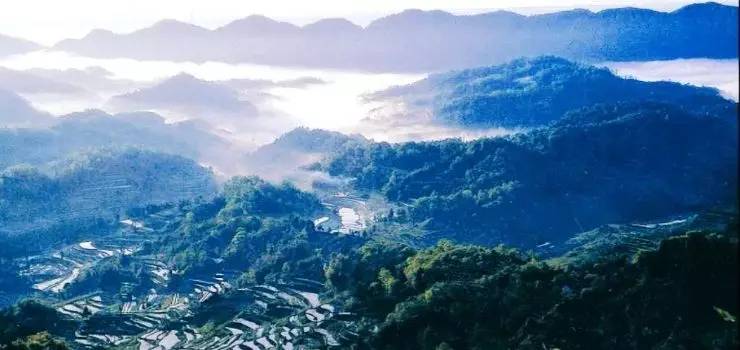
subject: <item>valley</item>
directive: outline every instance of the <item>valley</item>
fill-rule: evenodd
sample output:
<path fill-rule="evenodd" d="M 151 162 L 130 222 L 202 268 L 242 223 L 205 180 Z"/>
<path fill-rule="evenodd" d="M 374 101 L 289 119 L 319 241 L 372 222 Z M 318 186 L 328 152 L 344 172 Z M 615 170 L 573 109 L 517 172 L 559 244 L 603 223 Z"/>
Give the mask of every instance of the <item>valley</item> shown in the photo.
<path fill-rule="evenodd" d="M 309 4 L 180 1 L 168 3 L 77 0 L 36 6 L 23 2 L 0 5 L 0 30 L 59 38 L 44 45 L 0 33 L 0 350 L 338 350 L 593 350 L 731 350 L 740 347 L 737 325 L 738 304 L 738 90 L 737 5 L 715 3 L 638 4 L 624 8 L 617 2 L 583 6 L 553 2 L 547 10 L 486 8 L 467 0 L 455 4 L 425 3 L 409 10 L 404 3 L 337 4 L 318 0 Z M 366 15 L 376 10 L 361 26 L 338 15 Z M 64 27 L 77 26 L 74 37 Z"/>
<path fill-rule="evenodd" d="M 292 349 L 341 348 L 358 341 L 364 332 L 368 316 L 348 308 L 343 296 L 334 293 L 325 281 L 287 275 L 262 282 L 244 282 L 240 270 L 217 265 L 199 272 L 189 272 L 167 263 L 167 259 L 149 248 L 173 229 L 173 224 L 184 219 L 183 209 L 172 205 L 150 207 L 118 222 L 115 230 L 105 235 L 81 236 L 79 242 L 48 250 L 41 254 L 16 259 L 16 265 L 22 267 L 21 275 L 32 282 L 35 295 L 46 302 L 64 318 L 74 321 L 78 325 L 64 336 L 76 349 L 104 349 L 109 348 L 151 350 L 188 349 Z M 657 221 L 645 221 L 621 225 L 609 225 L 577 235 L 563 244 L 544 243 L 536 247 L 537 254 L 549 258 L 548 263 L 554 266 L 584 266 L 605 256 L 635 256 L 659 250 L 663 239 L 693 230 L 724 230 L 733 221 L 733 214 L 724 212 L 694 214 Z M 358 235 L 368 225 L 378 225 L 370 219 L 375 216 L 367 199 L 348 193 L 341 192 L 323 195 L 321 215 L 313 224 L 331 235 Z M 140 264 L 139 280 L 113 279 L 99 281 L 119 285 L 113 289 L 85 288 L 78 280 L 111 261 L 126 259 L 126 265 Z"/>
<path fill-rule="evenodd" d="M 142 247 L 153 243 L 180 214 L 176 208 L 167 206 L 144 216 L 119 220 L 117 228 L 107 235 L 83 235 L 80 242 L 49 250 L 37 255 L 17 259 L 15 264 L 21 267 L 20 275 L 31 282 L 36 295 L 50 304 L 59 313 L 78 322 L 81 326 L 68 336 L 77 349 L 100 349 L 113 347 L 139 349 L 285 349 L 337 347 L 357 337 L 354 313 L 343 311 L 341 306 L 325 298 L 326 288 L 323 282 L 297 277 L 266 284 L 247 284 L 237 288 L 235 280 L 240 276 L 239 270 L 221 269 L 209 274 L 186 274 L 167 264 L 156 254 L 141 254 Z M 90 273 L 112 259 L 141 263 L 142 277 L 149 280 L 150 289 L 136 291 L 135 283 L 120 281 L 120 290 L 112 292 L 99 291 L 77 292 L 74 284 L 80 276 Z M 357 234 L 362 228 L 358 215 L 349 220 L 343 216 L 346 210 L 368 213 L 362 199 L 342 194 L 328 196 L 324 205 L 332 219 L 322 224 L 335 234 Z M 224 304 L 229 305 L 217 322 L 200 323 L 200 319 L 210 310 Z M 178 278 L 177 287 L 170 284 L 172 278 Z"/>

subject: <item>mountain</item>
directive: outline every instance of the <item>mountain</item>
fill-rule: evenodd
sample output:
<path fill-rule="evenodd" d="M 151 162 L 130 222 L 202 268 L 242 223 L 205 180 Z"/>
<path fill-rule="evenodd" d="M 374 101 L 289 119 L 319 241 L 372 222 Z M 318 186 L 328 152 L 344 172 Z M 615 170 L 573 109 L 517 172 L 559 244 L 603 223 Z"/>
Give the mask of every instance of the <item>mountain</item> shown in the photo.
<path fill-rule="evenodd" d="M 518 59 L 506 64 L 431 75 L 423 80 L 404 86 L 395 87 L 369 95 L 368 99 L 375 102 L 384 102 L 394 107 L 399 101 L 408 109 L 400 117 L 406 119 L 432 115 L 435 122 L 471 128 L 490 127 L 527 127 L 543 125 L 561 117 L 567 111 L 602 103 L 654 101 L 680 105 L 700 113 L 716 108 L 729 108 L 733 104 L 720 96 L 716 89 L 702 88 L 670 82 L 646 82 L 617 76 L 607 69 L 577 63 L 551 56 Z"/>
<path fill-rule="evenodd" d="M 255 116 L 257 112 L 256 107 L 248 101 L 242 99 L 239 92 L 219 83 L 201 80 L 189 74 L 182 73 L 155 84 L 156 85 L 125 94 L 114 96 L 111 100 L 111 104 L 127 109 L 158 109 L 169 110 L 184 113 L 190 116 L 200 116 L 204 113 L 207 120 L 208 114 L 221 113 L 243 117 Z"/>
<path fill-rule="evenodd" d="M 234 177 L 212 197 L 155 202 L 166 191 L 198 186 L 202 169 L 172 157 L 127 150 L 125 159 L 95 155 L 59 163 L 48 176 L 32 169 L 10 169 L 0 183 L 0 207 L 6 198 L 15 206 L 0 212 L 10 217 L 52 212 L 73 193 L 73 207 L 102 219 L 63 224 L 19 239 L 0 235 L 1 303 L 39 295 L 40 301 L 22 301 L 0 312 L 0 344 L 18 347 L 92 347 L 232 348 L 235 344 L 255 348 L 463 349 L 476 347 L 536 349 L 557 347 L 562 349 L 631 348 L 635 344 L 657 347 L 730 350 L 737 346 L 737 208 L 717 220 L 715 211 L 668 221 L 653 221 L 651 215 L 680 212 L 686 203 L 696 211 L 713 202 L 734 206 L 735 175 L 737 130 L 736 120 L 710 115 L 695 115 L 668 104 L 599 105 L 571 114 L 549 126 L 512 137 L 465 142 L 452 140 L 430 143 L 378 144 L 322 130 L 296 129 L 265 148 L 278 151 L 305 148 L 317 152 L 337 152 L 363 173 L 354 180 L 357 188 L 377 187 L 403 210 L 376 217 L 373 226 L 355 233 L 330 232 L 317 222 L 352 205 L 365 205 L 365 197 L 336 193 L 336 207 L 324 197 L 299 190 L 289 183 L 273 184 L 255 177 Z M 447 221 L 452 228 L 441 237 L 462 240 L 488 217 L 479 230 L 490 235 L 500 229 L 517 233 L 517 222 L 500 225 L 507 218 L 530 214 L 528 234 L 546 233 L 573 217 L 586 226 L 592 221 L 616 219 L 603 212 L 622 212 L 633 204 L 631 215 L 646 218 L 632 224 L 606 226 L 595 238 L 593 232 L 577 235 L 577 250 L 546 258 L 503 245 L 492 247 L 455 244 L 445 239 L 420 249 L 402 243 L 410 233 L 397 224 L 410 221 L 431 227 Z M 403 204 L 394 196 L 441 195 L 465 188 L 457 198 L 475 196 L 479 202 L 456 207 L 458 200 L 435 201 L 433 217 L 418 217 L 425 198 Z M 135 200 L 134 207 L 116 211 L 118 200 Z M 392 225 L 393 235 L 377 235 L 379 225 Z M 517 177 L 519 184 L 488 186 Z M 127 183 L 144 191 L 130 193 Z M 84 200 L 100 203 L 91 210 Z M 389 181 L 380 175 L 391 170 Z"/>
<path fill-rule="evenodd" d="M 36 128 L 48 126 L 54 123 L 53 117 L 48 113 L 37 110 L 25 99 L 13 92 L 2 89 L 0 89 L 0 129 L 5 128 L 16 128 L 20 127 L 31 128 Z"/>
<path fill-rule="evenodd" d="M 224 141 L 192 122 L 168 123 L 161 117 L 153 113 L 143 112 L 111 115 L 99 110 L 91 110 L 64 116 L 54 119 L 55 124 L 47 128 L 0 130 L 0 149 L 4 151 L 0 157 L 0 170 L 18 164 L 28 164 L 40 167 L 49 162 L 61 159 L 69 154 L 97 148 L 122 148 L 133 147 L 186 156 L 195 159 L 205 159 L 227 146 Z"/>
<path fill-rule="evenodd" d="M 324 154 L 341 149 L 341 147 L 351 144 L 367 144 L 369 141 L 360 135 L 347 135 L 337 132 L 319 129 L 312 129 L 303 127 L 299 127 L 284 134 L 271 143 L 261 147 L 253 153 L 257 156 L 267 160 L 283 154 L 295 152 Z"/>
<path fill-rule="evenodd" d="M 282 135 L 270 143 L 262 146 L 247 155 L 244 161 L 251 172 L 264 178 L 275 181 L 290 180 L 302 187 L 310 187 L 319 174 L 305 168 L 332 153 L 353 145 L 367 145 L 370 141 L 359 135 L 346 135 L 338 132 L 300 127 L 292 130 Z"/>
<path fill-rule="evenodd" d="M 34 76 L 50 80 L 60 84 L 68 85 L 71 81 L 76 86 L 95 92 L 122 91 L 128 90 L 137 84 L 136 82 L 124 79 L 118 79 L 113 77 L 113 73 L 103 68 L 95 66 L 91 66 L 83 69 L 75 69 L 73 68 L 60 70 L 54 69 L 34 68 L 23 71 Z"/>
<path fill-rule="evenodd" d="M 150 27 L 138 30 L 132 33 L 133 36 L 141 37 L 142 39 L 155 38 L 163 41 L 171 39 L 172 36 L 184 35 L 189 36 L 196 37 L 200 35 L 205 35 L 208 31 L 207 29 L 191 24 L 170 19 L 166 19 L 157 22 Z"/>
<path fill-rule="evenodd" d="M 215 184 L 211 172 L 190 160 L 177 156 L 130 149 L 114 151 L 98 151 L 72 155 L 53 163 L 43 172 L 36 168 L 28 166 L 16 166 L 4 170 L 0 177 L 0 193 L 2 193 L 0 221 L 2 228 L 0 232 L 5 243 L 14 246 L 29 238 L 28 234 L 40 235 L 37 246 L 70 238 L 59 236 L 69 234 L 95 220 L 110 220 L 130 208 L 150 204 L 160 204 L 201 197 L 208 197 L 215 192 Z"/>
<path fill-rule="evenodd" d="M 59 94 L 78 94 L 84 91 L 81 87 L 65 82 L 47 78 L 28 71 L 18 71 L 0 67 L 0 89 L 11 91 L 20 94 L 36 94 L 40 93 Z"/>
<path fill-rule="evenodd" d="M 549 242 L 558 244 L 574 232 L 581 232 L 609 223 L 627 223 L 727 205 L 734 201 L 737 188 L 737 112 L 721 114 L 696 114 L 676 106 L 644 102 L 612 105 L 596 105 L 572 112 L 550 125 L 511 136 L 470 141 L 451 140 L 394 144 L 380 143 L 350 147 L 330 156 L 321 166 L 332 175 L 353 178 L 355 187 L 366 192 L 380 192 L 399 206 L 389 215 L 392 221 L 417 225 L 425 229 L 431 242 L 441 237 L 467 242 L 490 244 L 505 243 L 530 248 Z"/>
<path fill-rule="evenodd" d="M 197 26 L 173 20 L 162 20 L 149 27 L 125 34 L 118 34 L 104 29 L 95 29 L 79 40 L 69 39 L 57 43 L 54 48 L 75 52 L 90 54 L 95 51 L 100 52 L 102 57 L 118 57 L 125 52 L 138 52 L 136 59 L 157 59 L 162 54 L 157 52 L 165 49 L 173 59 L 196 59 L 193 55 L 198 53 L 193 48 L 203 46 L 208 40 L 209 30 Z"/>
<path fill-rule="evenodd" d="M 307 35 L 323 35 L 330 38 L 339 35 L 349 36 L 360 35 L 363 29 L 362 27 L 342 18 L 327 18 L 304 26 L 302 29 Z"/>
<path fill-rule="evenodd" d="M 218 28 L 214 31 L 227 37 L 236 38 L 241 36 L 250 37 L 263 37 L 280 36 L 293 35 L 299 32 L 300 28 L 289 23 L 276 21 L 264 16 L 257 15 L 253 15 L 242 19 L 236 20 L 224 26 Z"/>
<path fill-rule="evenodd" d="M 23 53 L 40 49 L 43 47 L 36 43 L 26 40 L 12 37 L 0 34 L 0 56 L 4 56 Z"/>
<path fill-rule="evenodd" d="M 120 34 L 97 30 L 81 39 L 70 39 L 59 42 L 53 48 L 98 57 L 128 57 L 140 59 L 205 60 L 384 71 L 405 71 L 426 72 L 502 63 L 521 56 L 557 55 L 572 59 L 592 61 L 627 61 L 701 57 L 714 58 L 738 58 L 737 7 L 710 3 L 690 5 L 669 13 L 632 8 L 620 8 L 601 11 L 573 10 L 540 15 L 525 16 L 503 11 L 472 15 L 455 15 L 441 11 L 410 10 L 378 19 L 363 28 L 342 19 L 326 19 L 301 27 L 260 16 L 251 16 L 212 30 L 174 21 L 165 21 L 132 33 Z"/>
<path fill-rule="evenodd" d="M 324 82 L 311 77 L 280 81 L 245 79 L 206 82 L 184 73 L 112 99 L 122 110 L 163 110 L 167 118 L 150 111 L 117 113 L 89 110 L 56 117 L 40 112 L 13 91 L 0 90 L 0 350 L 135 349 L 355 349 L 382 350 L 519 349 L 528 350 L 655 349 L 738 349 L 738 136 L 738 104 L 721 98 L 716 90 L 663 82 L 647 83 L 617 77 L 608 70 L 552 56 L 518 59 L 508 64 L 434 74 L 421 81 L 369 95 L 367 99 L 385 103 L 376 113 L 391 123 L 380 130 L 391 138 L 401 133 L 395 125 L 410 126 L 412 135 L 461 131 L 465 137 L 440 140 L 388 143 L 326 130 L 298 127 L 247 154 L 245 144 L 281 131 L 292 122 L 266 109 L 257 117 L 253 97 L 269 88 L 294 88 Z M 146 58 L 166 54 L 179 60 L 215 57 L 358 69 L 424 69 L 485 61 L 488 65 L 516 50 L 528 54 L 544 50 L 582 57 L 659 57 L 662 53 L 724 55 L 724 43 L 697 43 L 698 50 L 674 47 L 675 40 L 727 40 L 726 6 L 702 3 L 668 13 L 636 9 L 616 9 L 595 13 L 579 10 L 532 16 L 503 12 L 461 17 L 440 11 L 408 10 L 362 28 L 342 19 L 328 19 L 301 27 L 255 15 L 212 31 L 177 21 L 163 21 L 132 34 L 94 32 L 87 48 L 115 56 L 144 48 Z M 26 92 L 63 91 L 67 82 L 114 94 L 132 90 L 104 69 L 0 71 L 0 86 Z M 256 174 L 217 182 L 209 164 L 220 170 Z M 704 70 L 692 59 L 692 74 Z M 482 137 L 497 129 L 504 135 Z"/>

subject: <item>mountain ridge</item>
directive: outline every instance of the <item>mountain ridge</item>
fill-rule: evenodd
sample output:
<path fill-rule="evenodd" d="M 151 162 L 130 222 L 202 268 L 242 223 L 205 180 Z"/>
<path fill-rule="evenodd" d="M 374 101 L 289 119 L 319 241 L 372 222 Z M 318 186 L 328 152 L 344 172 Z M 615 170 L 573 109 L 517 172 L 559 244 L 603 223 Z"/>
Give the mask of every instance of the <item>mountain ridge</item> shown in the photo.
<path fill-rule="evenodd" d="M 56 49 L 99 57 L 121 57 L 191 61 L 218 61 L 332 68 L 345 68 L 376 71 L 423 71 L 458 68 L 501 62 L 520 56 L 551 54 L 576 59 L 599 61 L 650 60 L 693 57 L 734 58 L 738 56 L 737 39 L 737 7 L 712 3 L 689 5 L 671 12 L 663 12 L 632 8 L 621 8 L 599 11 L 575 10 L 528 16 L 502 11 L 471 15 L 456 15 L 442 11 L 409 10 L 377 19 L 363 28 L 345 19 L 324 19 L 302 26 L 255 15 L 236 20 L 212 30 L 182 22 L 169 20 L 129 33 L 115 34 L 96 32 L 80 39 L 65 39 L 52 46 Z M 162 40 L 165 31 L 170 40 Z M 525 46 L 519 45 L 523 40 L 530 43 Z"/>
<path fill-rule="evenodd" d="M 368 101 L 386 103 L 392 111 L 397 102 L 404 103 L 405 111 L 400 117 L 406 120 L 422 120 L 430 114 L 433 122 L 468 128 L 493 127 L 523 127 L 541 126 L 558 119 L 568 111 L 595 104 L 636 101 L 655 101 L 681 105 L 699 112 L 717 111 L 730 106 L 731 102 L 721 97 L 716 89 L 663 81 L 647 82 L 618 76 L 611 70 L 568 60 L 554 56 L 542 56 L 533 58 L 520 58 L 504 64 L 472 68 L 432 74 L 422 80 L 406 85 L 397 86 L 366 95 Z M 370 123 L 374 120 L 400 119 L 380 109 L 376 109 L 375 115 L 367 119 Z"/>

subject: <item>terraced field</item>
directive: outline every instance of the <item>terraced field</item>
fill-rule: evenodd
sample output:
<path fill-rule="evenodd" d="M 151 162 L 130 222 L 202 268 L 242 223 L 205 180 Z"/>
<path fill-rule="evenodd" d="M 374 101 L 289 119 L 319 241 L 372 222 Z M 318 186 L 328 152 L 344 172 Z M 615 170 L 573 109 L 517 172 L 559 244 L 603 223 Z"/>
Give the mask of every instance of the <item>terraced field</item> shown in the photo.
<path fill-rule="evenodd" d="M 54 293 L 59 293 L 63 291 L 64 287 L 76 280 L 84 270 L 93 266 L 106 258 L 122 255 L 133 255 L 143 243 L 152 239 L 151 234 L 153 230 L 145 227 L 141 223 L 127 222 L 122 222 L 119 230 L 110 235 L 96 237 L 81 241 L 44 254 L 30 257 L 19 262 L 19 266 L 27 267 L 20 273 L 30 279 L 34 283 L 33 288 L 41 292 Z M 156 266 L 152 266 L 153 271 Z"/>
<path fill-rule="evenodd" d="M 219 273 L 208 279 L 191 279 L 192 289 L 186 296 L 178 293 L 161 295 L 154 292 L 137 300 L 124 303 L 115 308 L 105 308 L 100 297 L 95 295 L 68 302 L 58 308 L 75 317 L 81 317 L 83 308 L 93 308 L 92 314 L 76 334 L 74 341 L 78 348 L 89 349 L 116 347 L 131 349 L 284 349 L 337 347 L 356 336 L 354 328 L 354 315 L 336 310 L 336 306 L 322 302 L 318 293 L 325 288 L 319 282 L 301 279 L 297 279 L 273 285 L 263 284 L 234 289 L 223 274 Z M 198 327 L 193 325 L 201 308 L 218 307 L 219 303 L 228 303 L 233 311 L 224 321 L 211 327 Z M 211 301 L 215 296 L 223 296 L 220 301 Z"/>
<path fill-rule="evenodd" d="M 329 195 L 322 198 L 322 205 L 329 210 L 331 214 L 314 219 L 315 225 L 333 232 L 343 234 L 355 234 L 363 230 L 372 219 L 375 213 L 376 209 L 369 205 L 367 200 L 355 195 L 341 192 Z"/>
<path fill-rule="evenodd" d="M 233 318 L 220 326 L 209 335 L 200 337 L 196 334 L 194 338 L 186 339 L 180 344 L 182 348 L 201 349 L 260 349 L 281 348 L 290 349 L 299 347 L 310 348 L 320 348 L 340 345 L 339 339 L 346 339 L 352 336 L 350 317 L 336 314 L 333 305 L 323 304 L 315 293 L 297 291 L 295 282 L 284 285 L 257 285 L 238 290 L 242 296 L 251 297 L 254 301 Z"/>
<path fill-rule="evenodd" d="M 702 212 L 704 213 L 674 217 L 659 221 L 643 222 L 637 222 L 629 224 L 609 224 L 577 235 L 560 245 L 555 245 L 549 242 L 543 243 L 538 247 L 537 252 L 545 256 L 557 257 L 551 260 L 558 263 L 581 263 L 590 262 L 597 257 L 616 254 L 628 256 L 633 256 L 641 251 L 648 251 L 657 249 L 663 239 L 673 235 L 693 230 L 709 230 L 722 231 L 733 217 L 727 213 L 717 212 Z"/>
<path fill-rule="evenodd" d="M 241 271 L 220 271 L 209 275 L 179 276 L 177 289 L 169 285 L 172 278 L 181 273 L 164 263 L 159 257 L 142 254 L 141 247 L 159 235 L 168 222 L 176 220 L 177 210 L 165 209 L 142 218 L 121 220 L 119 229 L 109 235 L 93 237 L 29 258 L 23 262 L 23 274 L 33 281 L 33 288 L 47 300 L 56 300 L 52 306 L 65 316 L 81 321 L 81 327 L 68 339 L 73 347 L 81 349 L 105 349 L 113 347 L 127 349 L 303 349 L 337 347 L 355 336 L 355 317 L 322 300 L 320 294 L 326 289 L 320 282 L 298 278 L 286 281 L 235 288 L 234 280 L 241 275 Z M 143 265 L 154 287 L 145 293 L 127 292 L 129 286 L 125 282 L 120 292 L 114 294 L 101 291 L 88 294 L 71 296 L 65 288 L 80 276 L 106 259 L 124 256 Z M 211 314 L 213 310 L 222 310 L 218 323 L 203 324 L 201 316 Z"/>

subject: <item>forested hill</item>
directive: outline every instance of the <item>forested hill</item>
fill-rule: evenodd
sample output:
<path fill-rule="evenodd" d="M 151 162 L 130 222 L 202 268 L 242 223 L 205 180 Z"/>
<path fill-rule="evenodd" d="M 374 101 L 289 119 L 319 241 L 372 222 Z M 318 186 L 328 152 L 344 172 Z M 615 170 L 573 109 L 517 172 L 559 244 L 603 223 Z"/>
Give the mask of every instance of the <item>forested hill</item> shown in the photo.
<path fill-rule="evenodd" d="M 163 117 L 151 112 L 134 112 L 111 115 L 101 110 L 86 110 L 57 118 L 47 117 L 52 125 L 48 128 L 0 128 L 0 170 L 18 164 L 27 164 L 35 166 L 42 166 L 47 163 L 67 157 L 71 154 L 104 148 L 115 148 L 119 149 L 134 148 L 179 155 L 201 161 L 207 160 L 214 161 L 214 155 L 221 155 L 228 146 L 226 142 L 209 132 L 194 121 L 167 123 Z"/>
<path fill-rule="evenodd" d="M 563 239 L 576 232 L 581 232 L 603 224 L 648 219 L 727 204 L 734 204 L 737 187 L 737 120 L 728 113 L 719 115 L 695 114 L 675 106 L 651 103 L 594 106 L 572 113 L 552 125 L 514 136 L 465 142 L 458 140 L 399 144 L 377 143 L 367 146 L 348 147 L 326 161 L 322 167 L 331 174 L 355 178 L 355 187 L 368 191 L 380 191 L 390 200 L 407 204 L 390 215 L 397 221 L 411 221 L 445 237 L 463 241 L 492 244 L 503 242 L 528 247 L 548 241 Z"/>
<path fill-rule="evenodd" d="M 337 294 L 346 293 L 352 296 L 353 309 L 382 322 L 367 324 L 357 342 L 371 349 L 532 349 L 735 349 L 738 345 L 736 323 L 737 305 L 737 225 L 719 233 L 695 232 L 663 240 L 656 250 L 625 256 L 594 256 L 595 262 L 581 267 L 560 267 L 504 247 L 490 248 L 454 245 L 444 241 L 428 249 L 417 251 L 395 245 L 369 243 L 347 255 L 338 255 L 327 267 L 326 276 Z"/>
<path fill-rule="evenodd" d="M 75 155 L 49 166 L 46 171 L 27 166 L 10 167 L 0 174 L 0 234 L 25 242 L 30 238 L 23 233 L 33 232 L 37 233 L 36 245 L 41 246 L 57 239 L 71 239 L 77 231 L 102 219 L 109 220 L 124 212 L 128 208 L 149 204 L 174 202 L 201 197 L 208 197 L 215 193 L 216 186 L 211 172 L 190 160 L 177 156 L 131 149 L 114 151 L 99 151 Z"/>
<path fill-rule="evenodd" d="M 565 112 L 601 103 L 617 103 L 650 101 L 675 104 L 700 113 L 726 107 L 733 103 L 722 98 L 716 89 L 697 87 L 671 82 L 648 82 L 615 76 L 609 69 L 574 62 L 558 57 L 544 56 L 533 58 L 520 58 L 505 64 L 430 75 L 429 77 L 409 85 L 390 88 L 370 95 L 371 100 L 383 102 L 401 100 L 409 108 L 409 113 L 432 114 L 437 122 L 471 128 L 496 126 L 511 127 L 523 126 L 527 127 L 544 125 L 563 116 Z"/>
<path fill-rule="evenodd" d="M 152 249 L 166 258 L 168 264 L 187 274 L 212 273 L 228 269 L 242 272 L 241 281 L 263 283 L 267 280 L 274 281 L 294 277 L 321 279 L 323 266 L 331 255 L 357 245 L 360 238 L 353 236 L 333 235 L 315 228 L 310 218 L 325 210 L 314 195 L 301 191 L 289 184 L 274 185 L 255 177 L 234 177 L 224 185 L 224 191 L 211 200 L 185 207 L 185 219 L 172 224 L 173 230 L 160 237 Z"/>
<path fill-rule="evenodd" d="M 337 132 L 318 129 L 311 129 L 303 127 L 299 127 L 288 132 L 282 135 L 270 143 L 262 146 L 247 156 L 247 161 L 256 166 L 266 167 L 275 166 L 277 161 L 281 167 L 292 164 L 298 165 L 306 162 L 305 158 L 311 158 L 312 155 L 323 155 L 349 145 L 361 145 L 368 144 L 369 140 L 360 135 L 347 135 Z"/>

